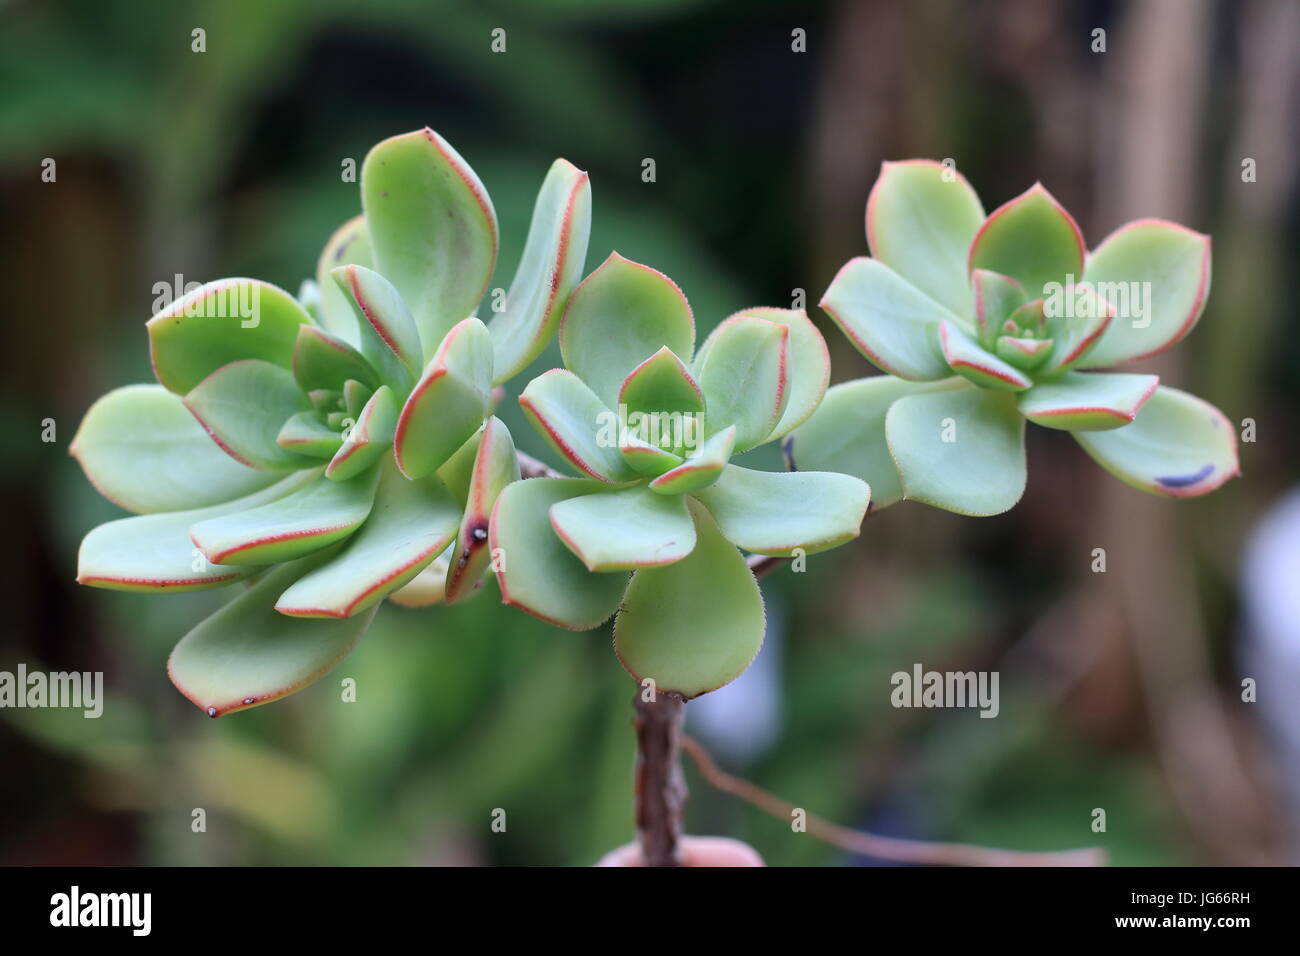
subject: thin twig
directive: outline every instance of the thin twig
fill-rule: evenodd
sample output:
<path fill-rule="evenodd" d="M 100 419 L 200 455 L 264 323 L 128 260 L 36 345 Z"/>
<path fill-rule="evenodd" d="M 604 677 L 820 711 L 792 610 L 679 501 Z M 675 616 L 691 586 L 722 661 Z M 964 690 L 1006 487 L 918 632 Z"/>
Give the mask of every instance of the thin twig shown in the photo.
<path fill-rule="evenodd" d="M 850 852 L 880 859 L 919 864 L 990 867 L 1013 866 L 1100 866 L 1106 863 L 1106 852 L 1100 848 L 1086 848 L 1056 852 L 1023 852 L 963 844 L 923 842 L 882 836 L 842 827 L 803 811 L 807 833 L 822 841 Z M 691 757 L 704 779 L 717 790 L 730 794 L 779 819 L 790 822 L 799 809 L 752 783 L 722 771 L 704 748 L 695 739 L 682 735 L 681 746 Z"/>
<path fill-rule="evenodd" d="M 556 478 L 568 477 L 563 474 L 551 468 L 541 461 L 522 451 L 517 451 L 516 454 L 522 478 L 526 479 L 543 477 Z"/>
<path fill-rule="evenodd" d="M 680 841 L 682 830 L 682 815 L 688 794 L 680 759 L 681 730 L 684 720 L 686 702 L 678 695 L 656 694 L 647 699 L 640 688 L 634 698 L 637 749 L 634 791 L 636 828 L 645 867 L 669 867 L 681 865 Z"/>

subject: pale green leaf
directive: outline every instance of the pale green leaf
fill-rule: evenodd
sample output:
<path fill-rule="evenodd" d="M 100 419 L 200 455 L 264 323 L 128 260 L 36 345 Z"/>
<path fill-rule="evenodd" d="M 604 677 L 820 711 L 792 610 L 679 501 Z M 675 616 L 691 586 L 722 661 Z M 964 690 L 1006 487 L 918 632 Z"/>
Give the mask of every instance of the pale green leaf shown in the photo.
<path fill-rule="evenodd" d="M 556 626 L 576 630 L 587 630 L 599 626 L 617 610 L 628 581 L 626 573 L 597 574 L 589 571 L 554 532 L 549 515 L 551 507 L 561 501 L 603 490 L 599 483 L 584 479 L 534 478 L 509 484 L 498 497 L 491 520 L 490 541 L 494 557 L 493 564 L 504 603 L 520 608 Z"/>
<path fill-rule="evenodd" d="M 984 217 L 983 205 L 967 181 L 953 168 L 928 160 L 885 162 L 869 196 L 867 206 L 867 239 L 872 255 L 931 298 L 963 317 L 972 313 L 966 268 L 968 247 Z"/>
<path fill-rule="evenodd" d="M 197 508 L 235 499 L 272 483 L 282 476 L 242 465 L 215 444 L 178 396 L 157 385 L 132 385 L 113 390 L 91 405 L 72 442 L 69 452 L 78 460 L 92 484 L 103 496 L 129 511 L 148 513 Z"/>
<path fill-rule="evenodd" d="M 577 375 L 565 369 L 553 369 L 533 379 L 520 395 L 518 401 L 530 422 L 552 447 L 582 473 L 603 482 L 618 482 L 635 479 L 638 475 L 623 459 L 620 450 L 623 429 L 618 418 Z"/>
<path fill-rule="evenodd" d="M 1018 396 L 1018 408 L 1027 419 L 1042 426 L 1069 431 L 1114 429 L 1128 425 L 1155 391 L 1159 378 L 1154 375 L 1111 373 L 1086 373 L 1070 372 L 1061 378 L 1042 382 Z"/>
<path fill-rule="evenodd" d="M 1004 204 L 988 216 L 971 242 L 969 260 L 970 269 L 985 269 L 1011 277 L 1021 283 L 1030 298 L 1046 296 L 1052 283 L 1063 284 L 1072 275 L 1076 283 L 1082 277 L 1085 249 L 1082 235 L 1075 220 L 1040 183 L 1036 183 L 1029 190 Z"/>
<path fill-rule="evenodd" d="M 1190 394 L 1167 387 L 1159 387 L 1141 409 L 1133 423 L 1114 430 L 1075 433 L 1076 441 L 1107 471 L 1140 490 L 1171 498 L 1195 497 L 1213 491 L 1229 479 L 1240 474 L 1236 436 L 1232 424 L 1217 408 Z"/>
<path fill-rule="evenodd" d="M 593 572 L 621 571 L 668 564 L 684 558 L 695 546 L 695 531 L 683 497 L 654 494 L 644 484 L 566 499 L 550 507 L 550 520 L 555 531 L 573 553 Z"/>
<path fill-rule="evenodd" d="M 277 470 L 310 467 L 314 462 L 281 446 L 277 439 L 286 422 L 297 413 L 310 410 L 310 403 L 290 372 L 284 368 L 258 359 L 244 359 L 232 362 L 214 371 L 186 395 L 183 402 L 217 445 L 238 462 L 254 468 Z"/>
<path fill-rule="evenodd" d="M 1024 443 L 1024 422 L 1012 393 L 972 387 L 958 390 L 907 396 L 892 403 L 886 416 L 886 434 L 890 452 L 898 469 L 905 498 L 970 516 L 995 515 L 1011 509 L 1022 497 L 1027 477 Z"/>
<path fill-rule="evenodd" d="M 555 332 L 567 300 L 583 274 L 591 223 L 591 190 L 588 175 L 563 159 L 556 159 L 544 181 L 536 201 L 525 246 L 515 276 L 506 295 L 505 308 L 487 324 L 494 343 L 494 383 L 507 381 L 538 357 Z"/>
<path fill-rule="evenodd" d="M 697 366 L 698 378 L 706 399 L 705 434 L 709 437 L 735 425 L 735 451 L 742 452 L 766 441 L 782 418 L 789 398 L 788 325 L 743 315 L 721 330 Z"/>
<path fill-rule="evenodd" d="M 757 582 L 740 553 L 728 542 L 703 506 L 687 498 L 696 530 L 696 546 L 689 556 L 668 566 L 639 569 L 633 576 L 615 624 L 615 649 L 624 667 L 639 682 L 653 680 L 656 694 L 678 694 L 689 699 L 718 688 L 737 678 L 757 656 L 764 635 L 765 613 Z"/>
<path fill-rule="evenodd" d="M 383 140 L 369 151 L 361 171 L 361 192 L 376 270 L 393 283 L 412 312 L 427 359 L 452 326 L 474 313 L 493 274 L 498 248 L 497 217 L 487 193 L 474 171 L 440 135 L 427 128 Z"/>

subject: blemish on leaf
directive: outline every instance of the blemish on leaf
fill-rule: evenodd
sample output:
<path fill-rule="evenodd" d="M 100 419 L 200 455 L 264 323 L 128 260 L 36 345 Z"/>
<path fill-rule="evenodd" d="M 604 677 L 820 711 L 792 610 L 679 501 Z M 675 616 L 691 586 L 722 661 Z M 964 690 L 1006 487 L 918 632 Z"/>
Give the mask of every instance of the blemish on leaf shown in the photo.
<path fill-rule="evenodd" d="M 217 709 L 210 705 L 207 709 L 207 713 L 210 718 L 216 718 L 218 715 Z"/>
<path fill-rule="evenodd" d="M 1157 483 L 1168 488 L 1182 488 L 1197 484 L 1207 478 L 1214 470 L 1214 464 L 1206 464 L 1203 468 L 1196 472 L 1189 475 L 1157 477 Z"/>

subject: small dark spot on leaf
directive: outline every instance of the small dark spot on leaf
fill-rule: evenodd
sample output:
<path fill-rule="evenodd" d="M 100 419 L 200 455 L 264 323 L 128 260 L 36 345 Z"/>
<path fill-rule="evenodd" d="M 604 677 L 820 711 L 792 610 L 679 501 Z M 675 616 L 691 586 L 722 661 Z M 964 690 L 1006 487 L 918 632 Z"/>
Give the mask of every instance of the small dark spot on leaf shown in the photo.
<path fill-rule="evenodd" d="M 782 441 L 781 446 L 782 453 L 786 463 L 787 471 L 798 471 L 794 458 L 794 436 L 788 436 Z"/>
<path fill-rule="evenodd" d="M 207 708 L 207 713 L 210 718 L 217 718 L 217 709 L 211 706 Z"/>
<path fill-rule="evenodd" d="M 1161 485 L 1168 488 L 1182 488 L 1196 484 L 1208 477 L 1214 470 L 1214 465 L 1207 464 L 1197 472 L 1185 475 L 1157 477 L 1157 482 Z"/>
<path fill-rule="evenodd" d="M 247 705 L 251 705 L 255 702 L 255 698 L 251 697 L 243 699 L 243 704 Z"/>

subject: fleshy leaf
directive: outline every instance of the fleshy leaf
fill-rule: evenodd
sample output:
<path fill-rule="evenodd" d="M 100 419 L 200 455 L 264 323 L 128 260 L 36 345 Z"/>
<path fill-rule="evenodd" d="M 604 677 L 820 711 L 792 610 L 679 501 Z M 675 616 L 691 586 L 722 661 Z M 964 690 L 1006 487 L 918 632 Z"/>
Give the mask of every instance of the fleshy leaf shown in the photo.
<path fill-rule="evenodd" d="M 981 516 L 1003 513 L 1015 505 L 1023 494 L 1027 476 L 1024 443 L 1024 420 L 1016 406 L 1016 397 L 1008 392 L 978 388 L 902 397 L 891 405 L 886 417 L 886 434 L 890 452 L 898 468 L 905 497 L 961 514 Z"/>
<path fill-rule="evenodd" d="M 579 376 L 607 407 L 615 408 L 620 384 L 635 367 L 665 346 L 680 357 L 692 355 L 695 337 L 693 314 L 684 295 L 673 281 L 659 272 L 614 253 L 585 279 L 571 295 L 560 326 L 559 341 L 565 367 Z"/>
<path fill-rule="evenodd" d="M 282 448 L 294 453 L 328 460 L 335 455 L 343 441 L 341 433 L 328 427 L 316 411 L 303 411 L 295 414 L 288 419 L 278 434 L 276 441 Z"/>
<path fill-rule="evenodd" d="M 967 387 L 964 379 L 955 377 L 935 383 L 912 383 L 885 374 L 833 385 L 813 416 L 787 439 L 784 445 L 788 465 L 793 471 L 838 472 L 855 476 L 867 482 L 871 491 L 870 509 L 877 510 L 902 500 L 902 486 L 886 441 L 885 430 L 886 413 L 894 402 L 905 396 Z"/>
<path fill-rule="evenodd" d="M 474 313 L 486 290 L 494 268 L 498 249 L 498 222 L 489 197 L 474 171 L 444 139 L 429 128 L 385 139 L 370 150 L 361 171 L 361 193 L 377 271 L 393 283 L 412 312 L 427 357 L 432 354 L 452 326 Z"/>
<path fill-rule="evenodd" d="M 704 411 L 705 401 L 701 387 L 679 357 L 665 346 L 633 369 L 622 383 L 618 395 L 618 404 L 626 407 L 629 412 L 698 414 Z"/>
<path fill-rule="evenodd" d="M 259 359 L 291 370 L 299 325 L 312 323 L 312 319 L 292 295 L 273 285 L 255 279 L 235 278 L 210 282 L 180 299 L 150 319 L 147 324 L 153 368 L 158 381 L 168 389 L 183 396 L 219 367 L 240 359 Z"/>
<path fill-rule="evenodd" d="M 440 467 L 478 430 L 491 408 L 492 342 L 484 323 L 472 316 L 455 325 L 448 333 L 406 401 L 397 424 L 394 446 L 398 466 L 407 477 L 422 477 Z"/>
<path fill-rule="evenodd" d="M 767 440 L 771 441 L 783 437 L 807 420 L 821 401 L 828 387 L 830 375 L 829 352 L 824 338 L 804 312 L 766 307 L 754 307 L 732 314 L 713 330 L 697 352 L 696 363 L 700 364 L 723 327 L 744 317 L 754 317 L 788 326 L 787 360 L 789 368 L 789 396 L 784 413 Z"/>
<path fill-rule="evenodd" d="M 946 320 L 961 324 L 955 315 L 880 262 L 864 257 L 851 259 L 836 275 L 821 302 L 821 307 L 859 350 L 882 370 L 911 381 L 929 381 L 949 377 L 951 372 L 940 351 L 937 336 L 938 323 Z"/>
<path fill-rule="evenodd" d="M 735 451 L 742 452 L 765 441 L 782 418 L 789 398 L 788 325 L 743 315 L 721 330 L 697 366 L 699 382 L 706 398 L 705 436 L 712 436 L 732 425 L 736 426 Z"/>
<path fill-rule="evenodd" d="M 1211 280 L 1211 238 L 1169 221 L 1145 219 L 1122 226 L 1103 241 L 1089 256 L 1083 277 L 1117 310 L 1117 317 L 1082 363 L 1082 367 L 1103 367 L 1155 354 L 1177 343 L 1191 331 L 1203 311 Z"/>
<path fill-rule="evenodd" d="M 355 425 L 346 432 L 346 437 L 326 469 L 326 476 L 333 481 L 346 481 L 373 466 L 389 449 L 393 443 L 399 411 L 397 400 L 389 386 L 381 386 L 371 397 L 357 418 Z"/>
<path fill-rule="evenodd" d="M 423 363 L 421 340 L 414 318 L 394 285 L 378 273 L 359 265 L 349 265 L 333 271 L 331 276 L 335 283 L 348 294 L 358 328 L 360 352 L 377 371 L 381 379 L 400 395 L 405 395 L 420 373 Z"/>
<path fill-rule="evenodd" d="M 374 610 L 344 620 L 312 621 L 285 616 L 274 609 L 276 597 L 295 581 L 329 559 L 326 552 L 270 570 L 249 589 L 196 626 L 175 646 L 168 663 L 168 674 L 179 691 L 212 718 L 276 700 L 316 681 L 346 656 L 369 626 Z"/>
<path fill-rule="evenodd" d="M 940 325 L 940 342 L 945 358 L 952 370 L 978 385 L 985 388 L 1018 391 L 1029 388 L 1032 382 L 1023 372 L 983 349 L 957 325 L 945 320 Z"/>
<path fill-rule="evenodd" d="M 516 448 L 509 430 L 500 419 L 493 417 L 486 422 L 478 443 L 466 494 L 463 519 L 460 523 L 455 552 L 447 570 L 445 598 L 449 604 L 462 600 L 476 588 L 488 566 L 491 555 L 488 545 L 491 511 L 502 490 L 520 477 Z"/>
<path fill-rule="evenodd" d="M 1155 375 L 1071 372 L 1060 378 L 1039 383 L 1018 397 L 1019 410 L 1029 420 L 1043 426 L 1069 431 L 1114 429 L 1127 425 L 1135 419 L 1140 409 L 1156 390 L 1159 378 Z"/>
<path fill-rule="evenodd" d="M 633 430 L 629 429 L 621 437 L 620 451 L 624 461 L 637 473 L 649 477 L 656 477 L 682 464 L 684 459 L 672 452 L 640 439 Z"/>
<path fill-rule="evenodd" d="M 518 607 L 556 626 L 583 631 L 600 625 L 618 609 L 627 584 L 626 573 L 595 574 L 589 571 L 554 532 L 549 515 L 552 506 L 568 499 L 604 490 L 599 483 L 584 479 L 534 478 L 511 483 L 501 493 L 494 508 L 490 529 L 490 541 L 503 603 Z"/>
<path fill-rule="evenodd" d="M 436 475 L 414 481 L 404 478 L 389 458 L 382 469 L 374 506 L 361 528 L 349 538 L 338 553 L 290 586 L 278 599 L 275 606 L 279 613 L 297 617 L 353 617 L 407 583 L 440 554 L 454 537 L 461 515 L 459 503 Z"/>
<path fill-rule="evenodd" d="M 865 482 L 849 475 L 826 472 L 766 472 L 729 465 L 715 484 L 697 494 L 728 540 L 747 551 L 766 555 L 791 556 L 797 549 L 809 554 L 833 548 L 858 536 L 868 506 L 871 491 Z"/>
<path fill-rule="evenodd" d="M 615 649 L 624 667 L 639 682 L 653 679 L 656 694 L 676 693 L 690 699 L 725 685 L 740 675 L 756 657 L 764 637 L 765 615 L 759 587 L 744 558 L 722 534 L 714 520 L 699 502 L 686 498 L 696 530 L 696 546 L 688 557 L 667 566 L 640 569 L 634 573 L 615 624 Z"/>
<path fill-rule="evenodd" d="M 345 482 L 332 481 L 321 475 L 305 487 L 285 497 L 251 509 L 202 521 L 191 527 L 191 540 L 213 563 L 262 565 L 289 561 L 326 547 L 351 535 L 364 521 L 372 506 L 378 473 L 376 469 Z"/>
<path fill-rule="evenodd" d="M 389 601 L 405 608 L 419 608 L 428 607 L 442 602 L 445 598 L 446 581 L 455 545 L 453 544 L 407 583 L 387 596 Z"/>
<path fill-rule="evenodd" d="M 966 273 L 966 256 L 971 241 L 985 216 L 981 202 L 969 183 L 955 169 L 927 160 L 885 162 L 868 198 L 866 214 L 867 241 L 873 256 L 934 300 L 960 315 L 971 315 L 971 296 Z"/>
<path fill-rule="evenodd" d="M 1074 436 L 1088 454 L 1114 476 L 1143 491 L 1171 498 L 1194 497 L 1213 491 L 1229 479 L 1240 474 L 1235 433 L 1231 423 L 1217 408 L 1190 394 L 1167 387 L 1159 387 L 1142 408 L 1133 423 L 1114 430 L 1079 432 Z"/>
<path fill-rule="evenodd" d="M 364 216 L 358 215 L 338 228 L 325 245 L 318 260 L 316 274 L 320 298 L 321 323 L 326 329 L 353 345 L 360 341 L 351 295 L 339 287 L 330 275 L 331 270 L 343 266 L 354 264 L 373 269 L 374 263 Z"/>
<path fill-rule="evenodd" d="M 312 480 L 312 473 L 301 472 L 280 480 L 277 484 L 236 500 L 205 508 L 131 517 L 109 522 L 94 529 L 83 538 L 78 557 L 78 582 L 85 585 L 115 590 L 136 591 L 186 591 L 220 587 L 248 576 L 261 569 L 253 566 L 215 565 L 208 562 L 190 541 L 190 528 L 197 522 L 250 509 L 284 497 Z"/>
<path fill-rule="evenodd" d="M 1013 278 L 983 269 L 975 269 L 971 275 L 978 339 L 981 345 L 989 348 L 1000 333 L 1003 322 L 1017 309 L 1027 303 L 1028 297 L 1022 285 Z"/>
<path fill-rule="evenodd" d="M 1082 235 L 1075 220 L 1039 182 L 1028 190 L 1009 201 L 989 215 L 971 242 L 969 256 L 969 269 L 986 269 L 1017 279 L 1030 297 L 1046 296 L 1050 283 L 1065 283 L 1071 275 L 1076 282 L 1082 277 L 1085 249 Z"/>
<path fill-rule="evenodd" d="M 344 408 L 348 416 L 356 420 L 361 414 L 365 406 L 375 393 L 373 389 L 355 380 L 350 379 L 344 383 L 343 395 L 344 399 Z"/>
<path fill-rule="evenodd" d="M 336 390 L 349 379 L 356 380 L 373 389 L 380 385 L 378 373 L 357 350 L 340 337 L 314 326 L 301 325 L 298 332 L 293 361 L 294 376 L 303 391 Z"/>
<path fill-rule="evenodd" d="M 552 527 L 569 549 L 593 572 L 623 571 L 669 564 L 685 557 L 695 547 L 695 530 L 682 496 L 657 495 L 642 484 L 568 499 L 555 504 L 549 509 Z"/>
<path fill-rule="evenodd" d="M 554 161 L 538 195 L 520 262 L 506 297 L 505 309 L 487 323 L 494 343 L 494 383 L 501 383 L 514 376 L 540 355 L 557 328 L 565 304 L 583 274 L 591 223 L 591 191 L 588 175 L 563 159 Z"/>
<path fill-rule="evenodd" d="M 638 474 L 624 461 L 619 449 L 622 431 L 618 418 L 577 375 L 565 369 L 553 369 L 532 380 L 519 397 L 519 403 L 533 426 L 553 448 L 582 473 L 603 482 L 618 482 L 635 479 Z"/>
<path fill-rule="evenodd" d="M 719 479 L 732 456 L 736 437 L 736 426 L 732 425 L 704 441 L 696 451 L 681 464 L 654 478 L 649 484 L 650 490 L 661 495 L 677 495 L 694 492 L 711 485 Z"/>
<path fill-rule="evenodd" d="M 158 385 L 132 385 L 113 390 L 95 402 L 87 412 L 70 446 L 70 452 L 80 463 L 88 479 L 104 497 L 127 510 L 143 514 L 204 507 L 245 495 L 274 482 L 281 476 L 242 465 L 215 445 L 179 397 Z"/>
<path fill-rule="evenodd" d="M 1030 370 L 1040 366 L 1055 345 L 1052 339 L 1029 338 L 1007 335 L 997 337 L 995 348 L 997 356 L 1020 370 Z"/>
<path fill-rule="evenodd" d="M 250 467 L 271 470 L 302 468 L 312 465 L 311 461 L 280 446 L 276 439 L 288 419 L 299 412 L 310 410 L 310 402 L 299 388 L 291 372 L 282 367 L 258 359 L 245 359 L 232 362 L 216 370 L 188 393 L 183 402 L 215 443 L 235 460 Z"/>
<path fill-rule="evenodd" d="M 1115 313 L 1114 307 L 1100 297 L 1090 285 L 1080 284 L 1073 289 L 1073 298 L 1067 291 L 1043 304 L 1050 334 L 1054 341 L 1052 353 L 1043 367 L 1043 373 L 1048 375 L 1067 370 L 1081 364 L 1098 343 L 1113 320 Z"/>

